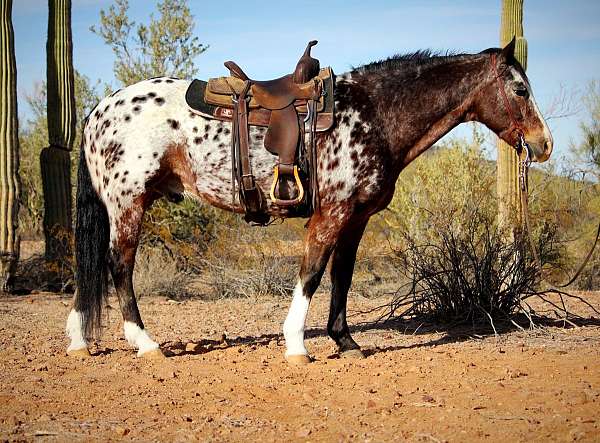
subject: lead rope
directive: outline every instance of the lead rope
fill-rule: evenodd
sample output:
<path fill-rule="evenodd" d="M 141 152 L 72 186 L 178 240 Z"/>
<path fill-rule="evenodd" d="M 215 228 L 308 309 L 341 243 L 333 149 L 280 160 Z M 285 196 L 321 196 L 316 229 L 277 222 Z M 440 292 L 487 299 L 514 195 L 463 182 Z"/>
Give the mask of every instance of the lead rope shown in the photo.
<path fill-rule="evenodd" d="M 531 162 L 530 149 L 523 136 L 520 136 L 520 146 L 525 154 L 525 158 L 519 161 L 519 168 L 520 196 L 523 218 L 524 227 L 527 232 L 530 246 L 535 261 L 542 280 L 557 288 L 564 288 L 569 286 L 576 281 L 590 260 L 600 237 L 600 222 L 595 237 L 594 243 L 583 261 L 571 279 L 566 283 L 558 285 L 546 279 L 543 272 L 541 260 L 537 251 L 533 237 L 532 232 L 529 214 L 528 201 L 528 173 Z"/>

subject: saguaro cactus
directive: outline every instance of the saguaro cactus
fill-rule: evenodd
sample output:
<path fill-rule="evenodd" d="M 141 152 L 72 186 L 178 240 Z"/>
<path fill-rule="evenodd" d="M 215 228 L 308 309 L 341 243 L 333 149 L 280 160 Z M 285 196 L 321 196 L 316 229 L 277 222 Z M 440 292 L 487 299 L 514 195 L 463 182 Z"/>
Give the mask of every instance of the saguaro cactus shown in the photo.
<path fill-rule="evenodd" d="M 19 237 L 17 232 L 18 222 L 19 188 L 18 172 L 19 156 L 16 81 L 16 66 L 14 46 L 14 32 L 11 20 L 12 8 L 12 0 L 0 0 L 0 148 L 0 274 L 2 290 L 7 290 L 19 255 Z"/>
<path fill-rule="evenodd" d="M 72 225 L 70 165 L 71 161 L 70 155 L 73 145 L 76 124 L 74 88 L 74 75 L 72 57 L 71 0 L 49 0 L 49 10 L 47 52 L 47 115 L 49 139 L 49 146 L 43 149 L 40 157 L 44 198 L 44 231 L 46 242 L 46 257 L 53 260 L 62 252 L 68 252 L 68 234 L 72 232 Z"/>
<path fill-rule="evenodd" d="M 522 217 L 521 210 L 518 170 L 518 164 L 519 160 L 514 148 L 499 139 L 498 144 L 497 169 L 497 184 L 499 224 L 506 229 L 513 222 L 520 223 Z M 527 58 L 527 42 L 523 36 L 523 8 L 524 0 L 503 0 L 500 36 L 500 42 L 503 47 L 516 37 L 515 57 L 526 70 Z"/>

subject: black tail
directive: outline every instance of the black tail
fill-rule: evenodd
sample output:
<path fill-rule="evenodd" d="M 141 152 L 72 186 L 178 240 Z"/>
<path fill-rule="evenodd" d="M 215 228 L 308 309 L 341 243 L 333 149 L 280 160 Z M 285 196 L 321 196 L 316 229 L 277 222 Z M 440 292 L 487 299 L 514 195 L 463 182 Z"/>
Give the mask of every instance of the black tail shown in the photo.
<path fill-rule="evenodd" d="M 93 187 L 90 174 L 87 165 L 82 141 L 80 153 L 76 207 L 77 213 L 75 237 L 76 260 L 77 270 L 76 275 L 77 291 L 74 308 L 81 313 L 82 317 L 84 332 L 86 339 L 94 338 L 101 329 L 101 314 L 103 305 L 107 296 L 107 267 L 106 260 L 109 243 L 109 221 L 106 208 Z"/>

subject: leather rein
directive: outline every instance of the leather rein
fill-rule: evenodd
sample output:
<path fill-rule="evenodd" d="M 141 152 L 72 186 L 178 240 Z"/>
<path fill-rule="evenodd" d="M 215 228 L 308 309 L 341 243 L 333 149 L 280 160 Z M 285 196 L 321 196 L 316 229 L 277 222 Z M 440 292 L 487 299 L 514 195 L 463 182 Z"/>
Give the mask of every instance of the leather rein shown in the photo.
<path fill-rule="evenodd" d="M 530 219 L 528 202 L 529 198 L 528 187 L 528 172 L 532 161 L 531 156 L 531 150 L 525 139 L 523 127 L 519 124 L 514 115 L 512 107 L 506 93 L 503 81 L 498 72 L 496 54 L 491 54 L 491 63 L 498 86 L 511 122 L 510 131 L 516 131 L 518 136 L 518 140 L 515 147 L 519 156 L 519 179 L 520 197 L 524 227 L 527 232 L 529 241 L 530 248 L 542 279 L 557 288 L 563 288 L 571 285 L 580 275 L 591 258 L 600 237 L 600 225 L 599 223 L 594 243 L 590 250 L 572 278 L 567 282 L 563 284 L 557 285 L 545 279 L 543 275 L 542 263 L 533 239 Z"/>

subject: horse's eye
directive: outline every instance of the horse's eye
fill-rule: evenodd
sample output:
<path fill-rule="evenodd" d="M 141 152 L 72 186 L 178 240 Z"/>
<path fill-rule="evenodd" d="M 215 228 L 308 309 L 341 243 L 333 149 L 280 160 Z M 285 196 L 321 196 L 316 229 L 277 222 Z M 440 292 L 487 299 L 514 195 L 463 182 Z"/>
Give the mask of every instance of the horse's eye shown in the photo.
<path fill-rule="evenodd" d="M 516 88 L 514 91 L 516 95 L 522 97 L 527 98 L 529 94 L 527 89 L 525 88 Z"/>

